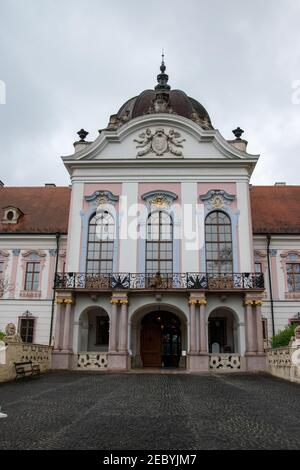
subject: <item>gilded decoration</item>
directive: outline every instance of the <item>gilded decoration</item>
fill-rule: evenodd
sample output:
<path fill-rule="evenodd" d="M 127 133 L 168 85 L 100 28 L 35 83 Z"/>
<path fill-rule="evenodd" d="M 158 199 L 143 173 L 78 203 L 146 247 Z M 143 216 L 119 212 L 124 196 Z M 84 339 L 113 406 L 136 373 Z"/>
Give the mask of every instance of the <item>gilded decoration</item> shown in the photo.
<path fill-rule="evenodd" d="M 217 209 L 221 209 L 224 205 L 224 201 L 222 196 L 220 195 L 215 195 L 212 199 L 211 204 L 212 208 Z"/>
<path fill-rule="evenodd" d="M 154 197 L 153 198 L 153 199 L 149 201 L 151 205 L 152 205 L 159 208 L 165 208 L 170 206 L 170 201 L 164 196 L 159 194 Z"/>
<path fill-rule="evenodd" d="M 119 198 L 119 196 L 113 194 L 111 191 L 107 190 L 98 190 L 93 193 L 93 194 L 89 196 L 85 196 L 86 201 L 89 203 L 93 203 L 97 207 L 98 207 L 102 208 L 103 206 L 110 205 L 110 204 L 114 205 L 118 202 Z"/>
<path fill-rule="evenodd" d="M 174 201 L 178 199 L 178 196 L 174 193 L 170 191 L 156 190 L 152 191 L 150 191 L 142 195 L 142 199 L 147 203 L 149 210 L 152 210 L 154 208 L 162 209 L 166 209 L 170 208 Z"/>
<path fill-rule="evenodd" d="M 226 209 L 226 207 L 230 206 L 233 201 L 234 201 L 235 197 L 235 196 L 228 193 L 224 190 L 218 189 L 211 189 L 213 190 L 209 190 L 206 194 L 200 196 L 200 198 L 207 206 L 209 211 L 210 210 Z"/>

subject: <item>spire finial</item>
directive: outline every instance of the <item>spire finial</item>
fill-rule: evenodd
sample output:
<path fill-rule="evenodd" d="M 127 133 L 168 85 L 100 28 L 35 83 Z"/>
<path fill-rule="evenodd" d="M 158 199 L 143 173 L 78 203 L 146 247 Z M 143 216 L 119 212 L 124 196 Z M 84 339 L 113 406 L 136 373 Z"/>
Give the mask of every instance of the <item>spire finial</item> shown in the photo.
<path fill-rule="evenodd" d="M 164 61 L 164 50 L 162 47 L 162 59 L 160 69 L 163 74 L 165 73 L 166 67 Z"/>
<path fill-rule="evenodd" d="M 158 85 L 156 85 L 155 90 L 170 90 L 170 85 L 168 85 L 168 75 L 165 73 L 166 69 L 165 63 L 164 60 L 164 49 L 162 49 L 162 57 L 160 69 L 161 73 L 157 76 Z"/>

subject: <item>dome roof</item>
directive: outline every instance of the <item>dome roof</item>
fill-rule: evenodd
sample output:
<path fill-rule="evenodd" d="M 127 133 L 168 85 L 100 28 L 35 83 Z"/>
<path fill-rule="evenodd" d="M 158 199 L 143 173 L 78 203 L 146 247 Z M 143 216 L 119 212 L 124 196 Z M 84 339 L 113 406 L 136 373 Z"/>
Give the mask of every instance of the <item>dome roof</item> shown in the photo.
<path fill-rule="evenodd" d="M 157 77 L 158 84 L 154 90 L 146 90 L 142 92 L 137 96 L 130 99 L 122 105 L 117 114 L 111 116 L 107 129 L 115 129 L 129 121 L 137 117 L 149 114 L 167 113 L 179 115 L 192 120 L 204 129 L 212 129 L 213 127 L 209 116 L 205 108 L 196 100 L 187 96 L 186 93 L 180 90 L 172 90 L 168 82 L 168 76 L 165 72 L 166 69 L 163 58 L 160 69 L 161 73 Z"/>

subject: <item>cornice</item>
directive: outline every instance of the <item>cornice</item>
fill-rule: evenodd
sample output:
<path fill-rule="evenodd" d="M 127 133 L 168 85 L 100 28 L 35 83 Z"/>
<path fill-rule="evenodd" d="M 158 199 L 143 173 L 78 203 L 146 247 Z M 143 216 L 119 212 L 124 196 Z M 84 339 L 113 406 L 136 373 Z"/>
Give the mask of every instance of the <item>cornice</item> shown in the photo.
<path fill-rule="evenodd" d="M 97 155 L 110 143 L 121 143 L 129 135 L 147 126 L 153 125 L 158 126 L 176 126 L 190 134 L 199 142 L 211 142 L 223 155 L 229 159 L 250 161 L 257 162 L 259 155 L 252 155 L 238 149 L 226 141 L 217 129 L 205 130 L 189 119 L 177 115 L 167 114 L 153 114 L 138 117 L 132 120 L 115 131 L 103 130 L 94 142 L 90 145 L 85 147 L 75 154 L 62 157 L 64 163 L 68 166 L 76 161 L 83 160 L 91 160 Z M 154 158 L 150 158 L 155 161 L 162 161 L 162 158 Z M 174 162 L 176 158 L 170 160 Z M 184 157 L 183 161 L 187 161 Z"/>

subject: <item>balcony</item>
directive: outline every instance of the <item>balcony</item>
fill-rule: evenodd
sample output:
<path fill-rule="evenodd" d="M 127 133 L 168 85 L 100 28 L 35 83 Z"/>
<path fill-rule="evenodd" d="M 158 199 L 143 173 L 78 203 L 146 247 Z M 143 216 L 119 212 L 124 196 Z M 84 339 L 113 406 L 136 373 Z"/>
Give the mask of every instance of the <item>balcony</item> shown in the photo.
<path fill-rule="evenodd" d="M 54 288 L 57 290 L 96 291 L 131 290 L 133 291 L 148 290 L 189 290 L 220 291 L 253 290 L 264 291 L 264 278 L 262 273 L 155 273 L 115 273 L 105 274 L 83 273 L 56 273 Z"/>

